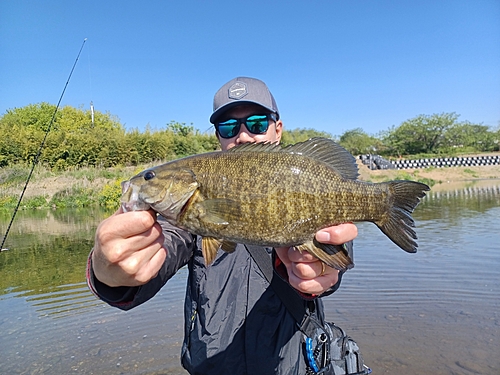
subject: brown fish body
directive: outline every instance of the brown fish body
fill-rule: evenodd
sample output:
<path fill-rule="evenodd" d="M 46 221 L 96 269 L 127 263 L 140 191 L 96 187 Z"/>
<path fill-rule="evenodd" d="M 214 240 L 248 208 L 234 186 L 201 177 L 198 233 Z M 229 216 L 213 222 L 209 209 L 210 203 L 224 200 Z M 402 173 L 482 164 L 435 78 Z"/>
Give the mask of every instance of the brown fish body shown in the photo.
<path fill-rule="evenodd" d="M 193 171 L 200 186 L 198 192 L 187 204 L 185 209 L 178 219 L 178 225 L 202 235 L 218 235 L 231 241 L 272 246 L 297 245 L 310 240 L 318 230 L 331 225 L 352 221 L 373 221 L 380 218 L 387 209 L 387 205 L 379 202 L 387 202 L 387 186 L 378 186 L 345 179 L 326 165 L 297 155 L 281 155 L 275 152 L 259 159 L 260 153 L 253 152 L 238 154 L 211 153 L 203 158 L 194 158 L 186 159 L 178 164 Z M 227 205 L 220 209 L 227 210 L 226 218 L 232 218 L 230 225 L 222 226 L 203 221 L 199 211 L 199 205 L 206 200 L 221 200 L 217 205 Z M 231 202 L 237 202 L 236 210 L 231 210 Z"/>
<path fill-rule="evenodd" d="M 308 250 L 329 265 L 341 269 L 349 267 L 352 261 L 338 248 L 313 241 L 315 233 L 322 228 L 341 223 L 356 221 L 370 221 L 376 223 L 394 242 L 408 252 L 416 251 L 415 232 L 410 228 L 400 229 L 405 225 L 412 228 L 413 224 L 410 213 L 428 189 L 426 185 L 409 181 L 396 181 L 388 183 L 372 184 L 356 180 L 357 170 L 354 158 L 345 150 L 330 140 L 318 138 L 286 148 L 270 144 L 247 144 L 225 152 L 215 152 L 187 157 L 145 171 L 130 180 L 128 192 L 124 193 L 123 203 L 133 209 L 136 201 L 145 202 L 135 208 L 144 208 L 148 205 L 160 213 L 174 225 L 204 237 L 204 254 L 209 264 L 221 244 L 225 251 L 231 251 L 236 243 L 242 243 L 267 246 L 296 246 L 301 250 Z"/>

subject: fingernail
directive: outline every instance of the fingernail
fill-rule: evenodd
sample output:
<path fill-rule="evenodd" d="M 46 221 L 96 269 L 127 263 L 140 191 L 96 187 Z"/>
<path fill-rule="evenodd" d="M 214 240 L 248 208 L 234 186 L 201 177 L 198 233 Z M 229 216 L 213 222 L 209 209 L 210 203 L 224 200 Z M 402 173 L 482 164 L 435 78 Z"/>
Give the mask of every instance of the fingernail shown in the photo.
<path fill-rule="evenodd" d="M 330 233 L 325 231 L 318 231 L 316 235 L 316 240 L 319 242 L 329 242 L 330 240 Z"/>

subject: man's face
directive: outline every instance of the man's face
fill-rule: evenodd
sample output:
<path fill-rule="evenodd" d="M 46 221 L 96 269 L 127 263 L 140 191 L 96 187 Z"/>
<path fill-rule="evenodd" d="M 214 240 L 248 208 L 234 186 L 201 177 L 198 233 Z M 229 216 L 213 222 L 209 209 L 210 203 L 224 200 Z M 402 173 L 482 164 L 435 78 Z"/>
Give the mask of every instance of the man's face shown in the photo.
<path fill-rule="evenodd" d="M 227 150 L 237 145 L 252 142 L 262 142 L 266 141 L 271 142 L 279 142 L 282 134 L 282 124 L 281 120 L 276 121 L 270 120 L 267 132 L 263 134 L 251 134 L 243 123 L 241 125 L 239 133 L 233 137 L 228 139 L 222 138 L 217 134 L 222 150 Z M 224 121 L 231 118 L 245 118 L 254 115 L 261 115 L 268 112 L 258 105 L 252 104 L 243 104 L 238 106 L 237 106 L 230 109 L 221 116 L 220 120 Z"/>

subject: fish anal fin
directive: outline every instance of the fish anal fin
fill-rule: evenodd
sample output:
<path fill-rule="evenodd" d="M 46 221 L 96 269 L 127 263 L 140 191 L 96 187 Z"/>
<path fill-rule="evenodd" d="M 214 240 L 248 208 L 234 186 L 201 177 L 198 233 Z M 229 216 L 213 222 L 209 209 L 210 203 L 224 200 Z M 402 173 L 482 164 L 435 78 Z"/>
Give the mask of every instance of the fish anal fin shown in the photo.
<path fill-rule="evenodd" d="M 344 271 L 353 267 L 354 265 L 352 260 L 344 247 L 337 245 L 326 244 L 318 242 L 314 240 L 294 247 L 301 252 L 306 251 L 313 255 L 321 261 L 330 267 L 334 268 L 340 271 Z"/>

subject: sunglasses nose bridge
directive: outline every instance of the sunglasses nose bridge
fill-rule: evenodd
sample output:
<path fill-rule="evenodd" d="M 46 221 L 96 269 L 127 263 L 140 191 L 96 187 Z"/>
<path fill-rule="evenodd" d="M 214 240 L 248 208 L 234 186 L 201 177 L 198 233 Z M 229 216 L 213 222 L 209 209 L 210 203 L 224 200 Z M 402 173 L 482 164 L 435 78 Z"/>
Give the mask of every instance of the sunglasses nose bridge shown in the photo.
<path fill-rule="evenodd" d="M 252 142 L 253 138 L 253 133 L 247 129 L 246 125 L 241 127 L 239 132 L 235 135 L 238 144 L 239 143 L 243 143 Z"/>

